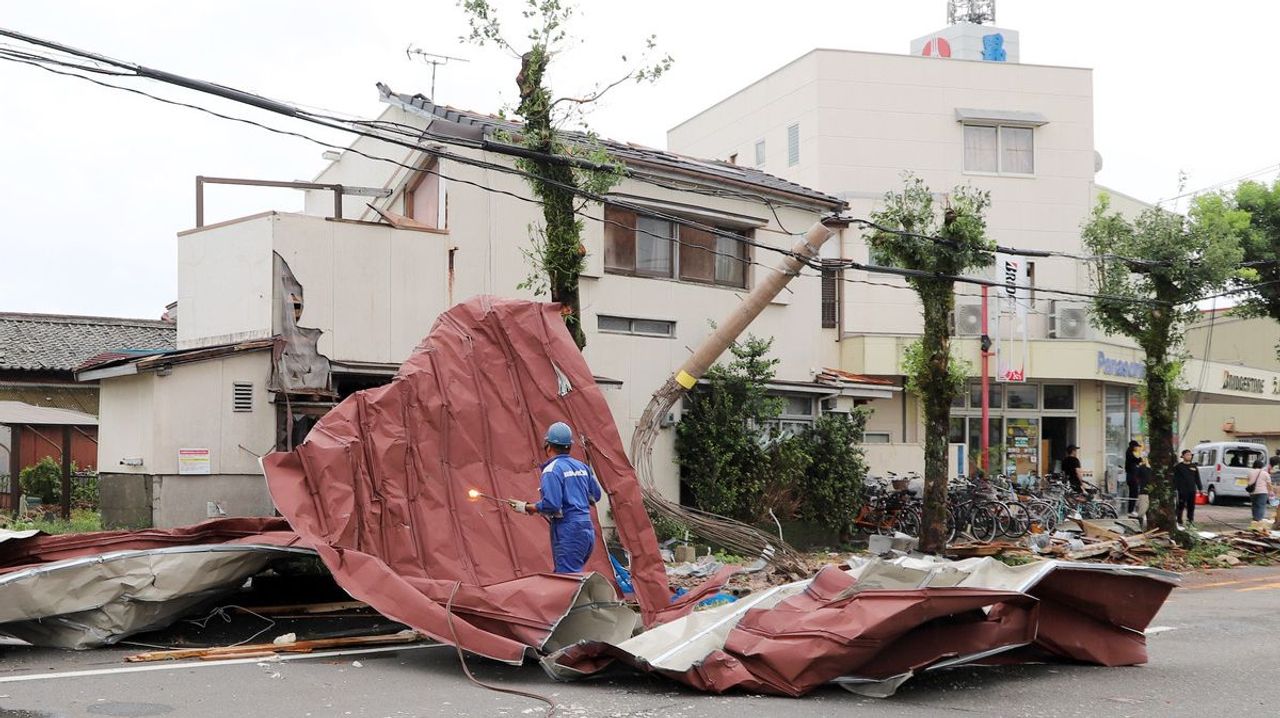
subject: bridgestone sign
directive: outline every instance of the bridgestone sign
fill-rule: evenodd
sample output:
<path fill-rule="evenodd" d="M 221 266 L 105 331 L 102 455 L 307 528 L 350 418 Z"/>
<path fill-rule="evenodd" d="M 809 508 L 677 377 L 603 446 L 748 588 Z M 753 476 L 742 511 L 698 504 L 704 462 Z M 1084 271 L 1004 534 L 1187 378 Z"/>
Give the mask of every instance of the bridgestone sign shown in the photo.
<path fill-rule="evenodd" d="M 1265 381 L 1260 378 L 1237 375 L 1233 374 L 1228 371 L 1224 371 L 1223 377 L 1222 389 L 1227 390 L 1259 394 L 1263 394 L 1265 389 Z"/>

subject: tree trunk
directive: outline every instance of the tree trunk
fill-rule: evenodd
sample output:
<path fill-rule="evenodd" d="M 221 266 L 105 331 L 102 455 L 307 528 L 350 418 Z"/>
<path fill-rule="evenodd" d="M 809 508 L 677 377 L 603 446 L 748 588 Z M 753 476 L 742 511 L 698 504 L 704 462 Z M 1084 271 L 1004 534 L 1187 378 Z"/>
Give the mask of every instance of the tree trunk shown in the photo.
<path fill-rule="evenodd" d="M 923 354 L 927 363 L 927 376 L 923 384 L 920 399 L 923 404 L 925 437 L 924 446 L 924 502 L 919 550 L 925 553 L 939 554 L 946 548 L 946 515 L 948 476 L 947 444 L 950 431 L 950 416 L 952 397 L 950 378 L 950 336 L 948 317 L 954 302 L 951 284 L 922 294 L 924 322 L 924 333 L 922 339 Z"/>
<path fill-rule="evenodd" d="M 580 239 L 581 228 L 574 211 L 574 190 L 578 186 L 572 170 L 567 164 L 528 159 L 523 162 L 535 177 L 532 182 L 535 193 L 543 204 L 545 242 L 540 258 L 547 273 L 552 302 L 561 303 L 563 319 L 580 350 L 586 343 L 581 320 L 579 291 L 579 278 L 585 252 Z M 523 56 L 521 73 L 516 77 L 521 99 L 518 110 L 525 120 L 523 130 L 525 147 L 550 156 L 556 153 L 555 130 L 552 124 L 550 95 L 543 83 L 549 57 L 544 47 L 538 46 Z"/>
<path fill-rule="evenodd" d="M 1176 535 L 1175 499 L 1172 481 L 1172 471 L 1176 447 L 1173 441 L 1173 425 L 1176 415 L 1179 393 L 1175 385 L 1168 380 L 1170 367 L 1167 356 L 1167 346 L 1161 345 L 1144 347 L 1146 354 L 1146 378 L 1149 457 L 1152 478 L 1147 490 L 1150 500 L 1148 515 L 1149 524 L 1172 535 Z"/>

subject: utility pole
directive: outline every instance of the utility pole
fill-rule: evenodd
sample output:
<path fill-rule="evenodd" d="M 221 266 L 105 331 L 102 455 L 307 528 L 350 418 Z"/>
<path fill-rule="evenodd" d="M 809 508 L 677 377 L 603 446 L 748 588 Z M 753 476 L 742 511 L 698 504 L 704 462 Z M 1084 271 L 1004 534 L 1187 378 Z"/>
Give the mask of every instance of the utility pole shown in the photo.
<path fill-rule="evenodd" d="M 411 45 L 406 48 L 406 55 L 411 61 L 414 55 L 418 55 L 427 63 L 431 65 L 430 99 L 434 102 L 436 97 L 435 92 L 436 72 L 438 67 L 442 65 L 447 65 L 450 61 L 459 62 L 470 62 L 466 59 L 427 52 L 419 48 L 415 48 Z"/>
<path fill-rule="evenodd" d="M 981 412 L 980 449 L 979 464 L 984 476 L 989 475 L 989 448 L 990 444 L 989 427 L 990 408 L 989 375 L 989 359 L 991 355 L 991 342 L 989 334 L 989 288 L 986 284 L 981 289 L 981 337 L 980 341 L 981 361 Z"/>

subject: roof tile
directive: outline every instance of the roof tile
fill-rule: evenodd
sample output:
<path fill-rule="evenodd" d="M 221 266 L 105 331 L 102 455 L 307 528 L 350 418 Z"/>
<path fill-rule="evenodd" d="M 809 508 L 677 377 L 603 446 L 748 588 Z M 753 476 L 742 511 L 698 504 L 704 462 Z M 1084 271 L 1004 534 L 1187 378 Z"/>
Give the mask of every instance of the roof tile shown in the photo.
<path fill-rule="evenodd" d="M 176 324 L 155 320 L 44 314 L 0 313 L 0 370 L 55 371 L 70 371 L 91 357 L 107 351 L 172 349 L 176 342 Z"/>

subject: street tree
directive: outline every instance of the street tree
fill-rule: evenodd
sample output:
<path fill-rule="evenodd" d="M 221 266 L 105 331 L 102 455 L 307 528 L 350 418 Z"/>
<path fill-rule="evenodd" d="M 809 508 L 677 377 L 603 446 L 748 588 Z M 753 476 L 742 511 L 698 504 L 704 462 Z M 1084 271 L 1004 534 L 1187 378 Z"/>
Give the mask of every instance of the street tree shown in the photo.
<path fill-rule="evenodd" d="M 1233 311 L 1245 317 L 1268 317 L 1280 323 L 1280 178 L 1269 185 L 1253 181 L 1244 182 L 1237 186 L 1231 197 L 1231 207 L 1249 213 L 1249 223 L 1240 233 L 1244 262 L 1252 270 L 1237 277 L 1238 288 L 1243 290 Z M 1280 530 L 1280 510 L 1273 523 L 1273 529 Z M 1276 345 L 1276 353 L 1280 358 L 1280 345 Z"/>
<path fill-rule="evenodd" d="M 945 548 L 948 471 L 947 447 L 952 401 L 962 391 L 968 368 L 951 354 L 950 314 L 954 310 L 956 277 L 994 263 L 994 244 L 986 235 L 985 213 L 990 203 L 989 194 L 964 185 L 953 190 L 940 213 L 932 192 L 919 177 L 907 176 L 902 191 L 886 193 L 883 207 L 870 215 L 876 226 L 865 237 L 872 250 L 898 267 L 912 271 L 907 280 L 922 302 L 924 326 L 922 337 L 906 349 L 903 369 L 908 388 L 923 404 L 925 440 L 925 483 L 920 550 L 935 554 Z"/>
<path fill-rule="evenodd" d="M 1221 288 L 1238 275 L 1243 253 L 1238 237 L 1248 223 L 1248 214 L 1233 207 L 1222 194 L 1197 197 L 1187 216 L 1159 208 L 1150 208 L 1131 220 L 1111 210 L 1109 196 L 1101 195 L 1082 231 L 1086 247 L 1098 258 L 1090 265 L 1098 295 L 1093 300 L 1092 322 L 1102 330 L 1132 338 L 1144 352 L 1145 377 L 1142 393 L 1146 403 L 1148 442 L 1153 484 L 1148 489 L 1150 500 L 1149 517 L 1154 526 L 1189 543 L 1189 535 L 1176 531 L 1174 498 L 1171 478 L 1175 457 L 1174 426 L 1181 396 L 1180 379 L 1185 358 L 1184 343 L 1186 329 L 1199 315 L 1197 300 Z"/>
<path fill-rule="evenodd" d="M 581 238 L 586 204 L 583 194 L 600 195 L 618 183 L 626 172 L 621 163 L 611 156 L 593 132 L 584 129 L 584 113 L 615 88 L 626 83 L 654 82 L 671 67 L 672 59 L 667 55 L 653 61 L 654 37 L 650 35 L 637 62 L 621 57 L 624 68 L 615 78 L 579 96 L 555 96 L 546 75 L 552 63 L 572 43 L 568 28 L 577 8 L 560 0 L 525 0 L 518 22 L 526 47 L 519 49 L 508 40 L 507 25 L 493 2 L 486 0 L 459 0 L 469 22 L 469 34 L 462 39 L 480 46 L 496 46 L 522 63 L 516 79 L 519 101 L 513 112 L 523 123 L 511 140 L 530 152 L 516 160 L 517 167 L 527 173 L 529 184 L 543 208 L 543 223 L 530 226 L 531 245 L 525 253 L 533 266 L 533 274 L 520 286 L 541 293 L 548 290 L 552 301 L 562 304 L 562 316 L 579 349 L 586 347 L 580 312 L 579 278 L 585 265 L 586 251 Z M 568 135 L 565 128 L 572 123 L 580 130 Z"/>

